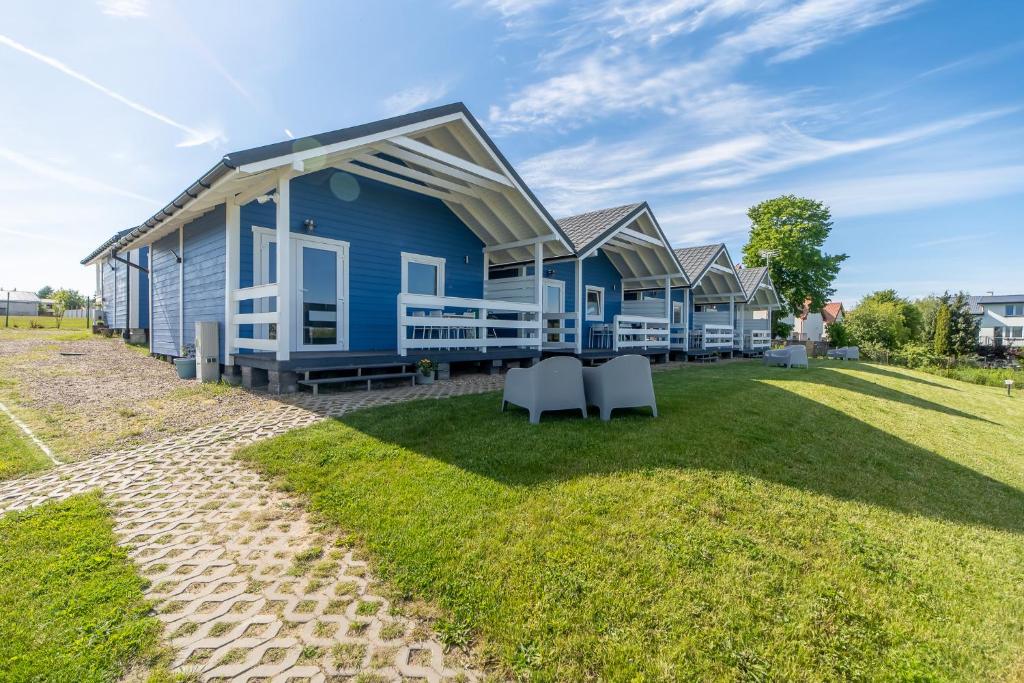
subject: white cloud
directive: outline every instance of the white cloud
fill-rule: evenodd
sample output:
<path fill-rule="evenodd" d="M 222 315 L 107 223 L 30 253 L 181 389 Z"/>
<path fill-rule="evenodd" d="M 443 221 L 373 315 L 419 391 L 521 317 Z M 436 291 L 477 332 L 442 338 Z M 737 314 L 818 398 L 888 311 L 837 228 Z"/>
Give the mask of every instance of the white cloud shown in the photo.
<path fill-rule="evenodd" d="M 915 248 L 927 248 L 978 241 L 991 237 L 995 233 L 989 232 L 981 234 L 974 233 L 935 239 L 920 242 L 914 245 Z"/>
<path fill-rule="evenodd" d="M 223 133 L 219 130 L 198 130 L 180 123 L 169 117 L 146 106 L 136 102 L 117 92 L 112 90 L 68 66 L 56 59 L 38 52 L 0 33 L 0 43 L 37 60 L 83 83 L 109 97 L 145 115 L 185 133 L 187 137 L 177 145 L 181 147 L 189 147 L 224 140 Z"/>
<path fill-rule="evenodd" d="M 147 16 L 149 12 L 149 0 L 98 0 L 97 3 L 102 13 L 112 16 L 118 17 L 139 18 Z"/>
<path fill-rule="evenodd" d="M 383 107 L 388 115 L 397 115 L 415 111 L 439 100 L 448 93 L 448 85 L 444 83 L 438 83 L 415 86 L 393 94 L 384 100 Z"/>
<path fill-rule="evenodd" d="M 524 86 L 510 96 L 508 105 L 491 107 L 490 118 L 504 132 L 558 124 L 571 126 L 613 114 L 642 112 L 648 110 L 690 117 L 693 121 L 737 128 L 749 121 L 760 99 L 772 99 L 776 105 L 790 99 L 783 95 L 758 93 L 748 86 L 733 82 L 733 74 L 754 55 L 764 53 L 771 62 L 800 58 L 840 38 L 895 19 L 923 0 L 864 0 L 856 3 L 843 0 L 810 0 L 778 10 L 778 2 L 691 0 L 660 0 L 628 4 L 589 13 L 578 26 L 561 34 L 562 43 L 552 50 L 561 65 L 568 61 L 571 65 L 539 81 Z M 694 30 L 710 17 L 756 14 L 746 28 L 718 39 L 703 54 L 685 62 L 664 58 L 655 50 L 645 54 L 620 43 L 621 37 L 652 37 L 651 30 L 675 32 Z M 550 54 L 541 65 L 551 64 Z M 730 121 L 730 116 L 740 116 L 740 121 Z M 674 20 L 665 29 L 666 17 Z"/>
<path fill-rule="evenodd" d="M 158 201 L 140 194 L 104 183 L 91 177 L 79 175 L 61 168 L 57 166 L 7 148 L 0 147 L 0 159 L 4 159 L 13 164 L 42 177 L 82 190 L 116 195 L 134 199 L 154 205 L 161 205 Z"/>

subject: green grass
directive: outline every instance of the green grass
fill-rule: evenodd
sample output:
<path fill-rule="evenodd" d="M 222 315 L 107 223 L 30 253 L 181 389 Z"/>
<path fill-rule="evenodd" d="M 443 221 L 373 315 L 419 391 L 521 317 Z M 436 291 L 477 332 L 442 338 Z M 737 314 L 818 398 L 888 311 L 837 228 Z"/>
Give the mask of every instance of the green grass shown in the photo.
<path fill-rule="evenodd" d="M 538 680 L 660 680 L 995 679 L 1024 677 L 1024 421 L 1024 400 L 990 388 L 861 363 L 815 363 L 810 370 L 788 370 L 747 363 L 684 369 L 655 375 L 661 417 L 619 415 L 610 424 L 554 415 L 531 427 L 522 411 L 500 414 L 496 394 L 396 405 L 358 412 L 252 446 L 241 454 L 310 499 L 313 509 L 363 542 L 396 594 L 435 601 L 446 615 L 435 627 L 448 644 L 475 643 L 497 669 Z"/>
<path fill-rule="evenodd" d="M 10 419 L 6 414 L 0 412 L 0 480 L 8 479 L 29 472 L 45 468 L 51 464 L 49 459 L 45 455 Z"/>
<path fill-rule="evenodd" d="M 51 316 L 15 316 L 11 315 L 9 319 L 4 316 L 0 316 L 0 327 L 23 329 L 57 329 L 56 319 Z M 64 330 L 83 330 L 88 329 L 87 320 L 84 318 L 67 318 L 63 318 L 59 329 Z"/>
<path fill-rule="evenodd" d="M 940 376 L 980 385 L 1005 388 L 1004 382 L 1008 379 L 1014 380 L 1016 390 L 1024 389 L 1024 371 L 1016 371 L 1009 369 L 962 367 L 945 368 L 929 366 L 922 368 L 923 371 Z"/>
<path fill-rule="evenodd" d="M 115 545 L 110 516 L 97 495 L 88 494 L 0 517 L 0 681 L 116 681 L 129 669 L 148 666 L 158 654 L 159 621 L 149 615 L 149 605 L 142 596 L 143 580 L 137 575 L 125 551 Z"/>

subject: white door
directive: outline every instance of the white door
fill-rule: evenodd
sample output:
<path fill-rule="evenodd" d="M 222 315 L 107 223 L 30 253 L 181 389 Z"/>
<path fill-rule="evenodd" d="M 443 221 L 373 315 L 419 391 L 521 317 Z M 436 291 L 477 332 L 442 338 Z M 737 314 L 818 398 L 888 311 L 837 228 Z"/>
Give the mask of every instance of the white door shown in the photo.
<path fill-rule="evenodd" d="M 292 234 L 292 262 L 291 267 L 294 289 L 292 311 L 292 351 L 309 350 L 345 350 L 349 349 L 348 322 L 348 275 L 347 268 L 348 242 L 312 236 Z M 277 282 L 277 248 L 275 231 L 254 226 L 254 285 Z M 276 324 L 259 326 L 256 337 L 276 339 Z M 272 300 L 257 300 L 256 312 L 271 312 L 276 310 L 276 302 Z"/>
<path fill-rule="evenodd" d="M 557 280 L 545 279 L 543 283 L 544 294 L 543 303 L 543 313 L 565 313 L 565 305 L 564 282 Z M 553 328 L 563 327 L 565 321 L 561 319 L 555 319 L 553 320 L 548 320 L 546 327 Z M 547 342 L 558 342 L 563 341 L 557 333 L 547 335 Z"/>
<path fill-rule="evenodd" d="M 302 236 L 293 236 L 293 272 L 295 280 L 293 311 L 294 350 L 346 350 L 348 346 L 347 311 L 347 242 Z"/>

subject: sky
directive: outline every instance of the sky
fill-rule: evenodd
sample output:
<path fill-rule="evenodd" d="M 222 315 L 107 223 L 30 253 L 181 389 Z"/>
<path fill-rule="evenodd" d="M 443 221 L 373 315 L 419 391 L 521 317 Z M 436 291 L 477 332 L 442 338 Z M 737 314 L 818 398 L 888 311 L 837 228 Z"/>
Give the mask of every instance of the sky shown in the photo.
<path fill-rule="evenodd" d="M 585 0 L 455 0 L 392 2 L 158 2 L 149 0 L 47 1 L 6 3 L 0 40 L 0 287 L 34 290 L 46 284 L 93 291 L 95 274 L 78 262 L 115 231 L 140 224 L 228 152 L 348 126 L 447 102 L 464 101 L 555 217 L 647 200 L 675 246 L 724 241 L 737 261 L 750 226 L 745 211 L 759 201 L 790 192 L 825 202 L 835 223 L 825 251 L 850 255 L 835 285 L 838 298 L 851 305 L 868 292 L 891 287 L 910 298 L 961 289 L 974 294 L 1024 292 L 1024 30 L 1024 2 L 991 0 L 982 4 L 934 0 Z"/>

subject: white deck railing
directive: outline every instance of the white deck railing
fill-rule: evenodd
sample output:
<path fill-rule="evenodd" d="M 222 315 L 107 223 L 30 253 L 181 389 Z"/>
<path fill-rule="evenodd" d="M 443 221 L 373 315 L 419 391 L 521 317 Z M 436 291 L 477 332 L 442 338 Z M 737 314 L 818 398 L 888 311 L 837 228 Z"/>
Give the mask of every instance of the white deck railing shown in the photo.
<path fill-rule="evenodd" d="M 484 299 L 508 302 L 535 303 L 537 294 L 537 286 L 536 279 L 532 276 L 522 276 L 509 278 L 489 279 L 484 281 Z"/>
<path fill-rule="evenodd" d="M 771 332 L 768 330 L 750 330 L 746 348 L 753 350 L 757 350 L 770 348 L 771 342 Z"/>
<path fill-rule="evenodd" d="M 664 319 L 666 315 L 666 307 L 664 299 L 652 298 L 647 299 L 633 300 L 624 300 L 621 305 L 621 314 L 623 315 L 644 317 L 660 319 Z"/>
<path fill-rule="evenodd" d="M 689 336 L 689 332 L 686 325 L 680 324 L 672 324 L 670 327 L 670 347 L 675 350 L 684 350 L 688 349 L 687 341 Z"/>
<path fill-rule="evenodd" d="M 701 328 L 690 331 L 690 348 L 699 350 L 714 351 L 731 350 L 734 343 L 734 336 L 733 327 L 729 326 L 705 324 Z"/>
<path fill-rule="evenodd" d="M 497 347 L 519 347 L 540 349 L 542 344 L 540 313 L 540 306 L 536 304 L 492 299 L 477 299 L 423 295 L 402 293 L 397 298 L 398 330 L 397 344 L 399 355 L 405 356 L 412 350 L 463 350 L 468 349 L 484 351 Z M 512 330 L 508 336 L 500 335 L 500 330 Z"/>
<path fill-rule="evenodd" d="M 278 314 L 275 310 L 266 312 L 242 313 L 234 312 L 228 327 L 226 344 L 229 354 L 236 350 L 245 349 L 260 351 L 277 351 L 278 345 L 277 340 L 268 338 L 269 330 L 269 325 L 278 323 Z M 231 292 L 233 310 L 237 311 L 238 303 L 244 301 L 252 301 L 256 309 L 256 301 L 277 298 L 279 286 L 275 283 L 257 286 L 236 289 Z M 245 338 L 238 336 L 238 325 L 253 325 L 254 338 Z M 271 308 L 267 303 L 262 308 Z M 263 336 L 256 337 L 262 330 Z"/>
<path fill-rule="evenodd" d="M 544 313 L 542 317 L 544 321 L 543 333 L 544 337 L 543 349 L 560 349 L 575 348 L 575 342 L 567 341 L 568 336 L 578 334 L 578 316 L 577 312 L 563 312 L 559 313 Z M 555 321 L 558 325 L 552 325 Z"/>
<path fill-rule="evenodd" d="M 613 317 L 612 330 L 613 351 L 632 348 L 669 348 L 669 318 L 628 315 L 617 315 Z"/>

